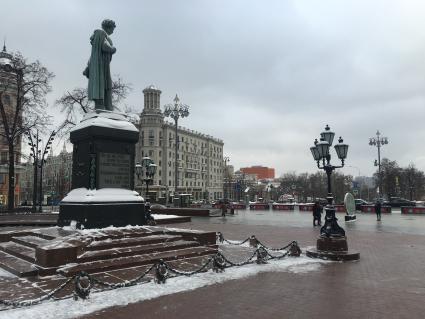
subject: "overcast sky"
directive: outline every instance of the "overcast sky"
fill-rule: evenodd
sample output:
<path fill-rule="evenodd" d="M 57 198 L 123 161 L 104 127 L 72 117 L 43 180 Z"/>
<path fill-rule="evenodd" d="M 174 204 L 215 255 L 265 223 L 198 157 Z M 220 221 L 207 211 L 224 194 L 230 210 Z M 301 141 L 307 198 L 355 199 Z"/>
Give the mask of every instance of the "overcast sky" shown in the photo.
<path fill-rule="evenodd" d="M 312 172 L 316 170 L 309 148 L 327 123 L 350 146 L 344 174 L 371 175 L 374 171 L 373 162 L 377 155 L 377 149 L 367 144 L 378 128 L 390 141 L 382 149 L 382 155 L 396 161 L 403 167 L 413 163 L 420 169 L 425 170 L 425 7 L 424 0 L 411 1 L 371 0 L 250 1 L 246 0 L 113 1 L 103 0 L 58 1 L 1 0 L 0 36 L 6 36 L 8 50 L 18 50 L 30 60 L 38 59 L 56 75 L 49 98 L 50 104 L 67 90 L 87 85 L 82 73 L 90 53 L 89 37 L 105 17 L 113 19 L 117 26 L 112 38 L 117 50 L 111 65 L 112 73 L 118 74 L 134 88 L 125 103 L 141 111 L 143 106 L 143 88 L 153 83 L 162 90 L 161 104 L 170 103 L 177 92 L 183 103 L 190 105 L 190 116 L 181 121 L 182 125 L 224 140 L 224 152 L 236 169 L 244 166 L 263 165 L 276 168 L 277 176 L 289 171 Z M 60 111 L 53 109 L 52 115 Z"/>

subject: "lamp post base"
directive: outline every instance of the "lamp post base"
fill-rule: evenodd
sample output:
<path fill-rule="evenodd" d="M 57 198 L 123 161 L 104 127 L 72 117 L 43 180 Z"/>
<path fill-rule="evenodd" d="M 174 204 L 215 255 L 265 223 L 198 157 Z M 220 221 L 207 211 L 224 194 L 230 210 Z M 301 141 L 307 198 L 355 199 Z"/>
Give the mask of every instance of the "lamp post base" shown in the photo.
<path fill-rule="evenodd" d="M 354 261 L 360 259 L 360 253 L 355 251 L 348 250 L 347 239 L 344 235 L 343 237 L 319 237 L 317 240 L 317 248 L 307 250 L 306 254 L 308 257 L 336 261 Z"/>

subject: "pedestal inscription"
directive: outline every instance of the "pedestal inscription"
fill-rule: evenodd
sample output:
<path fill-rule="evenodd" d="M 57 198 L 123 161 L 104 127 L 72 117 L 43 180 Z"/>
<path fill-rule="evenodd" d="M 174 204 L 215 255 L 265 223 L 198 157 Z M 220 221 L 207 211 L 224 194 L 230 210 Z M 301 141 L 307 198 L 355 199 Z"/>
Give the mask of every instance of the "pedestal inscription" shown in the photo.
<path fill-rule="evenodd" d="M 129 154 L 111 153 L 107 153 L 99 152 L 99 173 L 98 182 L 99 188 L 118 188 L 131 189 L 130 174 L 131 176 L 131 159 Z"/>

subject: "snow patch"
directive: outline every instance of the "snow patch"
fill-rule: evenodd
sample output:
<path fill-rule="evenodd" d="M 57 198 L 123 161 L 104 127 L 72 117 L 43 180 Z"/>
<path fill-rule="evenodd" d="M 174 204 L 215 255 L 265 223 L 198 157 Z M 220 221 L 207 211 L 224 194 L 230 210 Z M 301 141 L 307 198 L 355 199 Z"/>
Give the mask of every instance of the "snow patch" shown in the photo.
<path fill-rule="evenodd" d="M 18 277 L 13 274 L 1 268 L 0 269 L 0 278 L 2 277 L 11 278 L 15 278 Z"/>
<path fill-rule="evenodd" d="M 107 128 L 124 130 L 131 131 L 139 132 L 135 125 L 128 121 L 126 117 L 121 114 L 109 112 L 102 112 L 100 113 L 92 113 L 86 114 L 84 118 L 76 126 L 71 129 L 71 132 L 87 127 L 92 126 L 103 127 Z"/>
<path fill-rule="evenodd" d="M 156 220 L 167 219 L 174 218 L 183 217 L 181 216 L 176 215 L 172 215 L 156 214 L 152 214 L 152 217 Z"/>
<path fill-rule="evenodd" d="M 109 188 L 95 189 L 91 190 L 84 188 L 73 189 L 62 201 L 63 202 L 87 203 L 106 202 L 142 202 L 145 200 L 136 191 L 124 189 L 116 188 Z"/>
<path fill-rule="evenodd" d="M 55 319 L 60 318 L 65 319 L 74 318 L 110 307 L 117 306 L 124 306 L 129 304 L 148 300 L 175 293 L 194 290 L 198 288 L 215 284 L 219 284 L 229 280 L 234 280 L 246 278 L 264 272 L 297 272 L 297 268 L 302 270 L 298 272 L 314 271 L 319 269 L 321 264 L 329 262 L 318 259 L 311 259 L 304 256 L 299 257 L 291 257 L 280 260 L 275 260 L 263 265 L 252 264 L 241 267 L 228 268 L 224 273 L 215 273 L 211 270 L 206 273 L 201 273 L 188 278 L 184 276 L 173 278 L 169 278 L 165 284 L 158 284 L 151 282 L 130 287 L 94 293 L 90 295 L 89 300 L 80 300 L 76 301 L 69 299 L 58 301 L 50 301 L 26 308 L 11 309 L 0 313 L 0 318 L 15 319 L 25 318 L 40 319 Z"/>

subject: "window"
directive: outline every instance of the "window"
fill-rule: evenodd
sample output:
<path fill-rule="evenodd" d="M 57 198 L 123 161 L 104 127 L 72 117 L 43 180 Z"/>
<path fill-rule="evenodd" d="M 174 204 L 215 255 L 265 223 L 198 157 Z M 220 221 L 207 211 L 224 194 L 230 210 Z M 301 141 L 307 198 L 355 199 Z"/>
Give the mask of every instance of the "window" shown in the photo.
<path fill-rule="evenodd" d="M 151 129 L 149 131 L 149 137 L 148 135 L 149 140 L 149 144 L 150 146 L 154 146 L 154 131 L 155 130 Z"/>
<path fill-rule="evenodd" d="M 149 157 L 153 157 L 154 155 L 154 151 L 153 150 L 149 150 Z"/>
<path fill-rule="evenodd" d="M 1 164 L 5 164 L 8 163 L 8 152 L 0 152 L 0 162 Z"/>
<path fill-rule="evenodd" d="M 10 106 L 11 102 L 11 100 L 10 95 L 6 94 L 3 96 L 3 102 L 5 106 Z"/>
<path fill-rule="evenodd" d="M 141 146 L 144 146 L 144 132 L 142 129 L 141 134 Z"/>

